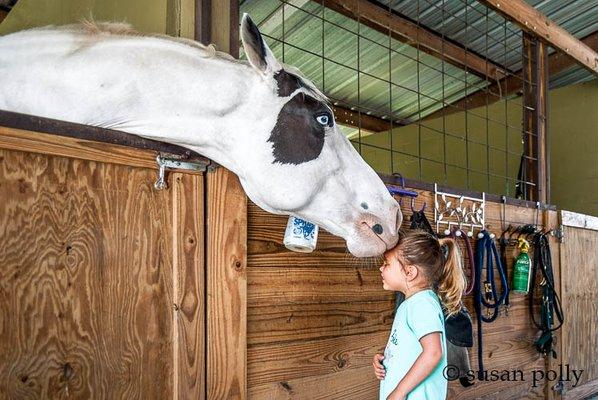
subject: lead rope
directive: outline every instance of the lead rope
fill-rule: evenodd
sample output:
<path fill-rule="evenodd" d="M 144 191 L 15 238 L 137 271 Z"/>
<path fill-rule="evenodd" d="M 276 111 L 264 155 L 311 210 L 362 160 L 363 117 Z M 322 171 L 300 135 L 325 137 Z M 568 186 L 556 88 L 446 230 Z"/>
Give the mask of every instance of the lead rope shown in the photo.
<path fill-rule="evenodd" d="M 478 379 L 482 381 L 484 376 L 483 355 L 482 322 L 491 323 L 498 317 L 498 312 L 500 305 L 504 302 L 509 290 L 506 275 L 499 256 L 494 242 L 487 231 L 483 229 L 482 236 L 478 241 L 476 248 L 475 278 L 474 293 L 474 307 L 477 315 L 478 341 Z M 502 293 L 498 295 L 494 278 L 493 258 L 496 263 L 496 267 L 501 281 Z M 481 281 L 484 259 L 486 259 L 486 281 L 484 281 L 484 292 L 482 295 Z M 485 317 L 482 313 L 482 306 L 486 307 L 488 313 Z"/>
<path fill-rule="evenodd" d="M 550 354 L 555 359 L 557 355 L 553 347 L 554 338 L 552 333 L 560 328 L 564 321 L 564 316 L 561 305 L 560 299 L 555 289 L 551 255 L 549 241 L 545 233 L 539 233 L 534 236 L 534 251 L 535 255 L 532 267 L 529 300 L 529 309 L 534 325 L 543 332 L 535 342 L 536 349 L 545 356 Z M 541 315 L 539 323 L 536 319 L 534 312 L 534 301 L 536 285 L 536 277 L 538 269 L 540 270 L 543 278 L 538 286 L 542 289 Z M 552 327 L 554 320 L 555 313 L 559 323 L 556 327 Z"/>

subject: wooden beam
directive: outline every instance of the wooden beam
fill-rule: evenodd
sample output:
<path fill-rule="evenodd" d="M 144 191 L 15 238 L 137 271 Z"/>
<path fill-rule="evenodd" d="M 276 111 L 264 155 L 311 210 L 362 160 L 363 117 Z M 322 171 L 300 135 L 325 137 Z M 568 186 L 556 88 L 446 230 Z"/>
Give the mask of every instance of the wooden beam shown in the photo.
<path fill-rule="evenodd" d="M 510 75 L 504 78 L 497 83 L 493 83 L 486 88 L 475 92 L 459 100 L 454 103 L 426 116 L 422 120 L 426 121 L 479 107 L 492 104 L 510 95 L 521 92 L 522 88 L 521 70 L 515 75 Z M 565 54 L 560 52 L 555 52 L 548 57 L 548 71 L 551 75 L 555 75 L 577 64 L 572 58 Z M 598 32 L 595 32 L 582 39 L 583 43 L 595 51 L 598 50 Z"/>
<path fill-rule="evenodd" d="M 194 39 L 199 42 L 205 45 L 209 45 L 211 42 L 211 0 L 195 0 L 195 32 Z"/>
<path fill-rule="evenodd" d="M 223 167 L 206 174 L 207 184 L 207 311 L 208 318 L 207 338 L 206 400 L 229 399 L 247 399 L 247 221 L 247 198 L 237 177 L 230 171 Z M 211 1 L 211 40 L 220 49 L 238 58 L 238 12 L 239 6 L 237 0 Z"/>
<path fill-rule="evenodd" d="M 398 40 L 414 46 L 418 45 L 421 50 L 446 61 L 460 68 L 465 68 L 482 77 L 487 77 L 493 80 L 498 80 L 504 77 L 505 73 L 501 67 L 453 42 L 444 39 L 438 34 L 395 12 L 390 13 L 388 9 L 371 3 L 367 0 L 323 0 L 324 6 L 360 22 L 380 32 L 387 34 Z"/>
<path fill-rule="evenodd" d="M 549 202 L 550 198 L 550 162 L 548 150 L 547 138 L 548 132 L 547 128 L 548 112 L 548 84 L 549 80 L 548 59 L 548 47 L 544 41 L 538 41 L 537 46 L 536 73 L 537 73 L 536 82 L 536 96 L 535 100 L 536 108 L 536 122 L 538 166 L 537 197 L 539 201 L 545 204 Z"/>
<path fill-rule="evenodd" d="M 598 53 L 583 43 L 557 24 L 552 21 L 539 11 L 530 5 L 524 0 L 477 0 L 516 24 L 529 33 L 539 38 L 556 49 L 561 51 L 572 57 L 575 61 L 595 74 L 598 74 Z"/>
<path fill-rule="evenodd" d="M 160 142 L 144 138 L 125 132 L 58 120 L 18 113 L 0 110 L 0 128 L 12 128 L 1 131 L 4 136 L 0 141 L 15 141 L 16 144 L 31 140 L 14 133 L 20 131 L 24 131 L 49 134 L 43 136 L 43 147 L 31 141 L 27 145 L 38 148 L 42 154 L 53 154 L 77 158 L 92 159 L 106 162 L 107 155 L 99 150 L 93 157 L 94 142 L 102 142 L 116 147 L 104 147 L 114 153 L 109 162 L 126 164 L 126 158 L 139 158 L 139 166 L 150 168 L 156 168 L 156 152 L 166 153 L 178 156 L 182 159 L 209 166 L 212 162 L 208 159 L 188 149 L 172 144 Z M 73 149 L 65 153 L 60 153 L 61 147 Z M 136 149 L 152 151 L 138 153 Z M 53 153 L 49 150 L 58 152 Z M 99 145 L 95 146 L 100 149 Z"/>
<path fill-rule="evenodd" d="M 523 121 L 525 164 L 524 181 L 535 183 L 535 187 L 522 182 L 525 199 L 547 203 L 547 154 L 546 150 L 547 84 L 547 69 L 546 44 L 531 34 L 524 32 L 523 39 L 524 64 L 523 69 L 523 94 L 524 110 Z"/>
<path fill-rule="evenodd" d="M 368 115 L 362 112 L 361 114 L 356 110 L 352 110 L 342 106 L 333 106 L 333 112 L 337 123 L 344 125 L 363 129 L 375 133 L 389 131 L 391 128 L 391 124 L 389 120 L 380 118 L 376 116 Z M 393 121 L 392 127 L 404 126 L 406 124 L 401 121 Z"/>

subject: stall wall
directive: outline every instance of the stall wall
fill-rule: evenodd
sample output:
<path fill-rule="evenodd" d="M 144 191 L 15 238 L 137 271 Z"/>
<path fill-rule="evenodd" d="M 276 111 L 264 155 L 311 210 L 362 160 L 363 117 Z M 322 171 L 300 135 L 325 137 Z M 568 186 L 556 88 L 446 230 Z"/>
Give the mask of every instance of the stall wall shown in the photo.
<path fill-rule="evenodd" d="M 522 150 L 521 135 L 522 113 L 521 98 L 516 98 L 506 102 L 498 102 L 486 107 L 477 108 L 465 113 L 461 112 L 430 120 L 424 120 L 419 124 L 413 124 L 393 129 L 392 135 L 388 132 L 382 132 L 362 137 L 362 147 L 353 139 L 354 145 L 361 153 L 364 158 L 376 171 L 387 174 L 398 171 L 406 177 L 428 182 L 437 182 L 456 187 L 499 194 L 507 194 L 514 197 L 514 184 L 511 180 L 509 188 L 504 179 L 493 175 L 508 176 L 512 179 L 516 179 Z M 391 151 L 369 146 L 367 144 L 387 149 L 392 147 L 394 151 L 391 165 Z M 419 161 L 418 154 L 428 160 Z M 446 169 L 446 181 L 444 165 L 445 160 L 448 165 Z M 488 177 L 487 171 L 493 174 Z M 506 154 L 507 150 L 514 154 Z"/>
<path fill-rule="evenodd" d="M 131 23 L 138 31 L 150 33 L 167 33 L 167 7 L 170 0 L 19 0 L 0 26 L 0 35 L 10 33 L 27 28 L 51 25 L 59 25 L 79 22 L 84 19 L 88 20 L 126 22 Z"/>
<path fill-rule="evenodd" d="M 317 250 L 310 254 L 298 254 L 286 250 L 282 243 L 287 218 L 268 214 L 250 204 L 248 211 L 247 327 L 248 391 L 249 399 L 378 399 L 378 383 L 370 366 L 375 353 L 383 351 L 393 319 L 394 293 L 383 291 L 379 273 L 380 258 L 356 259 L 349 254 L 342 240 L 325 232 L 320 233 Z M 532 325 L 526 296 L 512 295 L 509 316 L 502 313 L 496 322 L 484 325 L 484 361 L 487 369 L 501 370 L 521 370 L 528 380 L 524 382 L 476 382 L 472 388 L 464 389 L 454 382 L 449 385 L 449 398 L 470 399 L 481 397 L 503 399 L 538 398 L 549 392 L 545 381 L 534 387 L 530 381 L 532 370 L 544 371 L 547 366 L 543 357 L 534 350 L 533 344 L 537 331 Z M 507 205 L 505 223 L 516 225 L 535 222 L 535 210 Z M 488 230 L 497 234 L 501 233 L 500 204 L 489 203 L 486 210 Z M 430 206 L 433 202 L 431 193 L 421 191 L 415 207 L 428 203 L 428 218 L 433 221 Z M 539 222 L 551 226 L 556 225 L 556 211 L 539 214 Z M 470 350 L 472 368 L 477 369 L 476 346 Z M 511 248 L 508 269 L 510 274 L 516 249 Z M 558 247 L 553 239 L 553 258 L 558 261 Z M 467 296 L 464 302 L 473 313 L 471 297 Z"/>
<path fill-rule="evenodd" d="M 422 121 L 421 127 L 415 124 L 394 129 L 391 138 L 389 132 L 382 132 L 360 138 L 365 145 L 360 147 L 354 138 L 354 146 L 359 150 L 366 161 L 377 171 L 387 174 L 398 171 L 407 177 L 427 182 L 445 183 L 451 186 L 514 196 L 515 188 L 513 180 L 506 185 L 504 179 L 494 176 L 487 177 L 483 172 L 489 169 L 491 174 L 508 176 L 512 179 L 516 179 L 522 150 L 521 137 L 522 105 L 519 97 L 509 101 L 495 103 L 487 107 L 476 108 L 466 113 L 455 113 L 442 118 Z M 549 203 L 561 208 L 591 215 L 598 215 L 598 185 L 598 165 L 595 152 L 590 150 L 598 148 L 598 138 L 596 134 L 598 123 L 598 80 L 549 91 L 548 135 L 550 158 L 550 176 L 551 182 Z M 391 163 L 391 155 L 389 151 L 367 146 L 367 144 L 389 149 L 391 144 L 395 152 Z M 479 142 L 466 145 L 464 139 L 467 126 L 469 140 Z M 447 166 L 446 175 L 443 165 L 446 144 L 446 162 L 457 166 Z M 420 145 L 422 156 L 434 161 L 423 160 L 419 163 Z M 470 168 L 482 172 L 466 171 L 468 157 Z M 444 136 L 442 130 L 459 137 Z M 508 120 L 508 129 L 499 123 Z M 493 148 L 486 150 L 486 142 Z M 490 120 L 487 124 L 484 119 L 487 115 Z M 506 149 L 514 154 L 504 154 Z"/>
<path fill-rule="evenodd" d="M 593 81 L 554 90 L 550 92 L 549 103 L 549 140 L 551 163 L 550 177 L 551 181 L 551 203 L 555 204 L 560 208 L 590 215 L 598 216 L 598 164 L 597 160 L 598 138 L 598 79 Z"/>
<path fill-rule="evenodd" d="M 0 399 L 80 398 L 133 399 L 205 398 L 204 237 L 203 174 L 169 173 L 169 191 L 157 191 L 152 187 L 156 179 L 155 153 L 75 139 L 0 127 Z"/>

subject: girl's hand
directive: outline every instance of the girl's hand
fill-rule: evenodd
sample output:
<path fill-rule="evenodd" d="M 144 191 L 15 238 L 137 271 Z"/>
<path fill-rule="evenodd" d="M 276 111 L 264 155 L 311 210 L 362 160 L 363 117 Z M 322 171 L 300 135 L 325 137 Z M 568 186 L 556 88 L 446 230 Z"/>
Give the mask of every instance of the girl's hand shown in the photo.
<path fill-rule="evenodd" d="M 375 354 L 373 360 L 373 364 L 374 372 L 377 378 L 377 379 L 382 380 L 384 379 L 386 370 L 385 369 L 381 362 L 384 358 L 384 354 Z"/>

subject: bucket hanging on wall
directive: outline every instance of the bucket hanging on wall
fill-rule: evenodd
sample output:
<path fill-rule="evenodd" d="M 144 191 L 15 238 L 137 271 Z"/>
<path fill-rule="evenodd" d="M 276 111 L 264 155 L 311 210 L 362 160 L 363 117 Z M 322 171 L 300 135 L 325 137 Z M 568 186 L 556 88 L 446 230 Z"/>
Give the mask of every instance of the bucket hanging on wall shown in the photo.
<path fill-rule="evenodd" d="M 291 216 L 290 216 L 288 220 L 283 243 L 287 249 L 297 252 L 308 253 L 313 251 L 316 247 L 318 232 L 318 226 L 310 222 Z"/>

